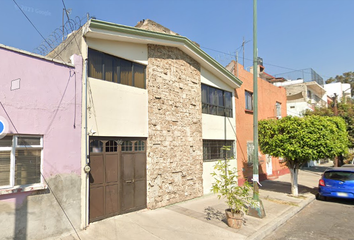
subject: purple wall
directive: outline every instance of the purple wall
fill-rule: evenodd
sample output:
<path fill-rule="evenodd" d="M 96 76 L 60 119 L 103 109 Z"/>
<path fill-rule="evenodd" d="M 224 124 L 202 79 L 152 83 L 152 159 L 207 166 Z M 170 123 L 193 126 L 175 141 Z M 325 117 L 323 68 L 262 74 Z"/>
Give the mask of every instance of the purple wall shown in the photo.
<path fill-rule="evenodd" d="M 54 175 L 66 173 L 75 173 L 80 176 L 81 166 L 81 100 L 82 58 L 75 55 L 74 58 L 75 68 L 6 49 L 0 47 L 0 79 L 1 85 L 0 98 L 3 108 L 0 104 L 0 115 L 8 121 L 10 133 L 43 135 L 43 175 L 48 178 Z M 20 79 L 20 89 L 12 90 L 11 82 L 16 79 Z"/>

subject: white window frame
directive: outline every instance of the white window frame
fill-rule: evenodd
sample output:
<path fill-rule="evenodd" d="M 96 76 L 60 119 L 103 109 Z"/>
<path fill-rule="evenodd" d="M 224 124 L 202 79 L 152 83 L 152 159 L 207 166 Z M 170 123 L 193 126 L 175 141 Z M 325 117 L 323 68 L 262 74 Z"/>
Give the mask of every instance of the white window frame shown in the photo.
<path fill-rule="evenodd" d="M 10 183 L 11 184 L 7 185 L 0 186 L 0 190 L 6 189 L 8 190 L 21 188 L 23 190 L 21 191 L 26 191 L 29 186 L 31 190 L 42 189 L 43 189 L 43 178 L 41 174 L 40 178 L 40 182 L 36 183 L 21 185 L 15 185 L 15 172 L 16 150 L 21 149 L 40 149 L 41 151 L 40 171 L 42 174 L 43 170 L 43 136 L 39 135 L 13 135 L 12 138 L 12 146 L 10 147 L 0 147 L 0 151 L 2 152 L 6 151 L 6 152 L 10 151 Z M 18 139 L 22 137 L 32 137 L 39 138 L 40 140 L 40 144 L 38 145 L 19 145 L 18 143 Z M 12 193 L 10 192 L 6 192 L 0 191 L 0 195 L 6 193 Z"/>

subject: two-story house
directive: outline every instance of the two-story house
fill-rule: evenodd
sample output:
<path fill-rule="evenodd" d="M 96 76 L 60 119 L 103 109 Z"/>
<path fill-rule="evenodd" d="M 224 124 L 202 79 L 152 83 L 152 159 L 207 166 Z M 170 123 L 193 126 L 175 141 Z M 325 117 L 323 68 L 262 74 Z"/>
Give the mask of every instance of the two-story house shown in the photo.
<path fill-rule="evenodd" d="M 81 163 L 86 172 L 82 171 L 82 222 L 85 227 L 91 222 L 119 214 L 144 208 L 156 208 L 197 197 L 210 192 L 212 166 L 217 159 L 224 158 L 224 153 L 219 149 L 226 144 L 233 147 L 228 156 L 232 157 L 236 155 L 236 135 L 235 90 L 241 86 L 241 81 L 207 54 L 195 43 L 150 20 L 141 21 L 135 28 L 98 20 L 91 19 L 80 30 L 73 33 L 60 45 L 47 56 L 49 57 L 66 59 L 73 54 L 81 54 L 85 60 L 84 67 L 86 73 L 82 79 L 83 90 L 82 107 L 82 142 Z"/>

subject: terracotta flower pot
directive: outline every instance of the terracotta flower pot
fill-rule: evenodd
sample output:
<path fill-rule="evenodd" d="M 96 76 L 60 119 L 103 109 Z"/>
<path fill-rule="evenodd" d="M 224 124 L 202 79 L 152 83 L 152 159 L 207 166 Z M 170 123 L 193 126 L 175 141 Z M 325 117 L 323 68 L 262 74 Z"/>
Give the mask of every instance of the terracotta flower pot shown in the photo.
<path fill-rule="evenodd" d="M 243 217 L 241 213 L 232 213 L 230 209 L 227 209 L 225 210 L 227 222 L 228 226 L 236 229 L 242 228 L 241 227 L 243 223 Z"/>

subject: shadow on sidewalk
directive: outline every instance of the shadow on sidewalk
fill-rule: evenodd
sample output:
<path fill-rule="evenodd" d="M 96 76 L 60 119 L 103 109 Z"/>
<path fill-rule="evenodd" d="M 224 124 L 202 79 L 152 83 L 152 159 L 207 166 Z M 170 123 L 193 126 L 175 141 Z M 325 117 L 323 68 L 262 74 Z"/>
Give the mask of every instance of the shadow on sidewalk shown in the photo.
<path fill-rule="evenodd" d="M 287 182 L 276 181 L 272 180 L 274 181 L 263 181 L 262 183 L 262 187 L 260 187 L 260 189 L 268 191 L 278 192 L 280 193 L 291 194 L 291 183 Z M 298 190 L 299 194 L 303 194 L 308 193 L 316 194 L 317 192 L 317 187 L 312 188 L 299 184 L 298 186 Z"/>

